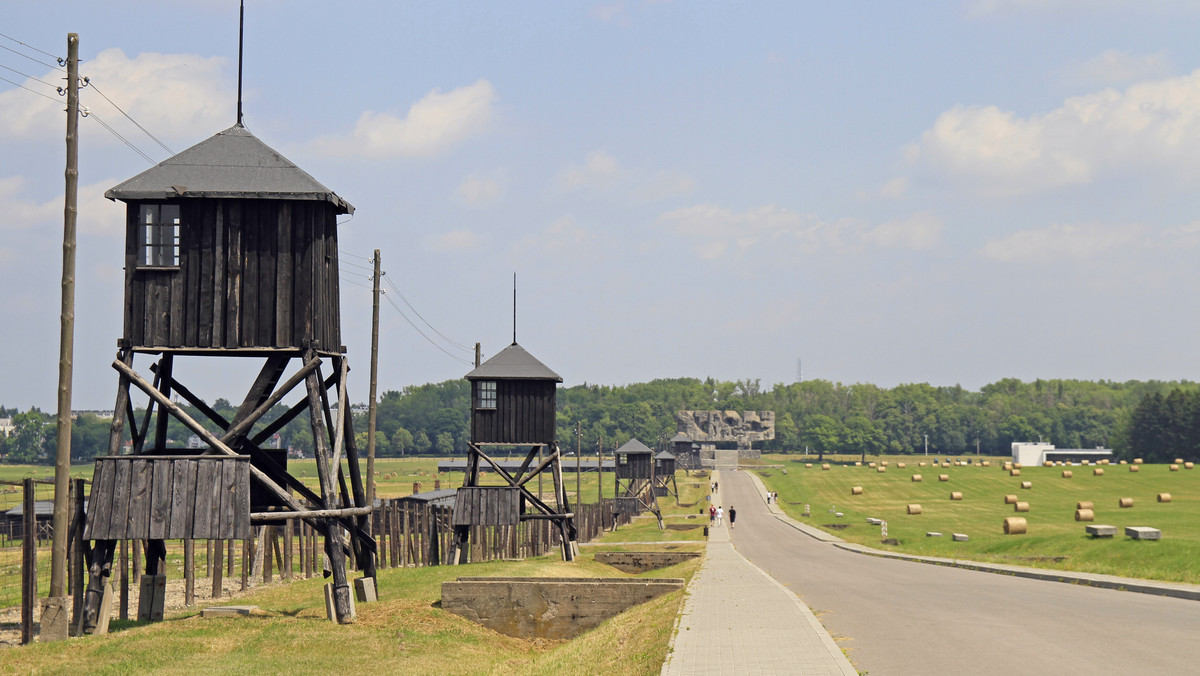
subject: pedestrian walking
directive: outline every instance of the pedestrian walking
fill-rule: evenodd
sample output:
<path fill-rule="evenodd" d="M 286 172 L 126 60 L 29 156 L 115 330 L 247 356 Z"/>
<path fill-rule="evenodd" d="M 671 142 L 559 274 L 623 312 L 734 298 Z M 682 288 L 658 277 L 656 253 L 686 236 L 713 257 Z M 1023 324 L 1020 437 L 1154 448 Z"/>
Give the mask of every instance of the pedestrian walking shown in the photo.
<path fill-rule="evenodd" d="M 716 508 L 714 505 L 710 505 L 709 511 L 710 521 L 710 527 L 715 523 L 716 513 Z"/>
<path fill-rule="evenodd" d="M 724 513 L 722 507 L 718 506 L 716 512 L 716 525 L 721 526 L 723 522 Z"/>
<path fill-rule="evenodd" d="M 736 512 L 735 508 L 731 505 L 729 512 L 730 529 L 733 530 L 736 518 Z"/>

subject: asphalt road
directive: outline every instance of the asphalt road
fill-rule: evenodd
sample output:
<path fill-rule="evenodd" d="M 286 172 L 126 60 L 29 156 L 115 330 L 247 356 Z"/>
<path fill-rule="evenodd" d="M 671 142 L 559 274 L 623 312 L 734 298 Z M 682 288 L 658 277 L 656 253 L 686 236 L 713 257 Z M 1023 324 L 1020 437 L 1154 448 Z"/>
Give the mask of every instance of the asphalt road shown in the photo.
<path fill-rule="evenodd" d="M 1079 674 L 1200 674 L 1200 660 L 1195 643 L 1200 634 L 1200 602 L 1044 581 L 861 555 L 819 542 L 771 516 L 751 479 L 740 472 L 724 471 L 720 477 L 723 505 L 737 507 L 737 526 L 732 539 L 738 551 L 801 596 L 851 658 L 857 668 L 874 676 L 952 674 L 988 675 Z"/>

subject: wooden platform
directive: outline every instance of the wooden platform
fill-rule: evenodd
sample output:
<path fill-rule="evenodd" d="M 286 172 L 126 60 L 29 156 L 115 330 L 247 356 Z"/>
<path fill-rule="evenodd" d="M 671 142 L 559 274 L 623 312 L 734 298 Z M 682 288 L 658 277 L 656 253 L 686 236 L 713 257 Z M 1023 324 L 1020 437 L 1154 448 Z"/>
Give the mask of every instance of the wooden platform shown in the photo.
<path fill-rule="evenodd" d="M 91 495 L 83 538 L 90 540 L 150 539 L 246 539 L 250 537 L 250 462 L 248 456 L 115 456 L 96 458 Z"/>

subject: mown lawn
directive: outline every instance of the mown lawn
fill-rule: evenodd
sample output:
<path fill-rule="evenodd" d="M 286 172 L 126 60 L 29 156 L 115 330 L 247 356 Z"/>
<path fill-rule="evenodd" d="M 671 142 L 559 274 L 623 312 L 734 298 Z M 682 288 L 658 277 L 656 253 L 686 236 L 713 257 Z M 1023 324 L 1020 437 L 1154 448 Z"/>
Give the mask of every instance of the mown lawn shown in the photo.
<path fill-rule="evenodd" d="M 1200 470 L 1169 471 L 1168 465 L 1143 465 L 1136 474 L 1123 465 L 1105 465 L 1103 476 L 1093 476 L 1093 466 L 1022 468 L 1019 477 L 1012 477 L 997 464 L 942 467 L 922 466 L 909 457 L 903 470 L 892 460 L 883 474 L 868 466 L 836 465 L 824 472 L 818 463 L 807 469 L 803 460 L 781 460 L 788 474 L 776 468 L 757 469 L 769 489 L 780 492 L 780 505 L 791 517 L 838 534 L 846 540 L 878 548 L 932 556 L 975 560 L 1200 584 Z M 1085 535 L 1084 524 L 1073 520 L 1077 501 L 1095 502 L 1095 524 L 1114 524 L 1122 534 L 1125 526 L 1151 526 L 1163 530 L 1162 541 L 1134 541 L 1121 535 L 1112 539 L 1091 539 Z M 1024 517 L 1029 525 L 1027 535 L 1004 535 L 1003 520 L 1010 516 Z M 888 536 L 899 544 L 882 543 L 880 527 L 865 523 L 869 517 L 887 520 Z M 1030 504 L 1030 512 L 1018 513 L 1004 499 L 1009 493 Z M 970 542 L 952 542 L 950 533 L 967 533 Z M 1134 498 L 1134 508 L 1118 508 L 1119 498 Z M 907 504 L 921 504 L 921 515 L 907 515 Z M 1171 493 L 1170 503 L 1156 502 L 1157 493 Z M 963 492 L 962 501 L 950 500 L 951 491 Z M 805 503 L 810 505 L 812 517 L 801 516 Z M 862 486 L 863 495 L 850 495 L 853 486 Z M 944 537 L 925 537 L 928 531 L 942 532 Z M 1073 472 L 1073 478 L 1062 478 L 1064 468 Z M 912 482 L 912 474 L 922 474 L 921 483 Z M 1025 480 L 1033 484 L 1031 489 L 1020 488 Z M 938 481 L 940 474 L 948 475 L 948 481 Z M 831 511 L 845 514 L 838 519 Z"/>

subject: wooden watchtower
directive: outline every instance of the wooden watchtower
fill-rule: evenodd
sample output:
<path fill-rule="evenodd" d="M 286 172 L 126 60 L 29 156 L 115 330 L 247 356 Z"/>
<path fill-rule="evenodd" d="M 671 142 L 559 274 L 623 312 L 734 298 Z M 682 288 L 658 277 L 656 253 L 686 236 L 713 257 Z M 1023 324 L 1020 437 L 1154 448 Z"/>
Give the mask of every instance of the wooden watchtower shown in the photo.
<path fill-rule="evenodd" d="M 688 470 L 693 469 L 700 469 L 701 465 L 699 457 L 699 445 L 694 442 L 691 438 L 682 432 L 678 432 L 675 436 L 671 438 L 669 442 L 678 467 Z"/>
<path fill-rule="evenodd" d="M 165 574 L 163 538 L 242 538 L 248 524 L 300 517 L 324 533 L 337 621 L 353 621 L 346 570 L 347 548 L 352 546 L 366 577 L 373 579 L 375 542 L 368 532 L 369 515 L 347 397 L 348 364 L 340 333 L 337 216 L 354 212 L 351 205 L 253 135 L 239 123 L 107 191 L 105 197 L 127 203 L 123 332 L 113 366 L 120 373 L 108 457 L 98 459 L 84 537 L 95 541 L 84 621 L 85 630 L 94 629 L 117 538 L 146 539 L 146 573 Z M 203 373 L 213 357 L 238 358 L 259 371 L 232 420 L 219 415 L 186 387 L 185 367 Z M 265 445 L 286 423 L 307 412 L 312 429 L 319 491 L 313 491 L 288 470 L 285 457 Z M 200 456 L 179 456 L 166 444 L 168 417 L 175 417 L 208 445 Z M 303 397 L 268 425 L 262 417 L 301 384 Z M 131 394 L 133 386 L 150 398 L 141 421 L 135 420 Z M 126 423 L 131 430 L 133 462 L 117 457 Z M 142 376 L 134 368 L 135 355 L 149 355 L 151 376 Z M 173 402 L 176 397 L 190 403 L 207 421 L 196 420 Z M 227 521 L 207 517 L 217 503 L 234 512 Z M 247 463 L 243 475 L 221 464 L 239 456 Z"/>
<path fill-rule="evenodd" d="M 676 458 L 672 453 L 664 450 L 654 456 L 653 480 L 655 497 L 664 497 L 672 494 L 678 501 L 678 490 L 675 477 L 676 465 Z"/>
<path fill-rule="evenodd" d="M 464 376 L 471 384 L 471 434 L 464 483 L 457 493 L 454 514 L 455 542 L 454 563 L 466 563 L 471 526 L 515 526 L 522 522 L 544 519 L 552 520 L 561 537 L 563 560 L 572 561 L 577 552 L 576 531 L 562 476 L 559 445 L 556 440 L 556 389 L 563 379 L 515 342 Z M 527 488 L 528 482 L 546 471 L 551 472 L 555 505 L 548 504 Z M 493 457 L 497 449 L 519 447 L 524 454 L 524 459 L 515 474 L 508 472 Z M 484 461 L 503 480 L 502 486 L 481 485 L 481 465 Z"/>
<path fill-rule="evenodd" d="M 658 518 L 661 529 L 662 521 L 654 489 L 654 466 L 653 451 L 637 439 L 632 439 L 615 451 L 615 489 L 614 512 L 639 514 L 643 509 L 652 511 Z"/>

